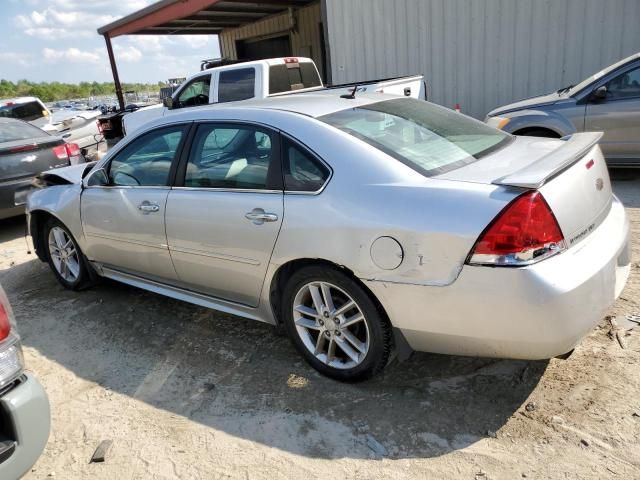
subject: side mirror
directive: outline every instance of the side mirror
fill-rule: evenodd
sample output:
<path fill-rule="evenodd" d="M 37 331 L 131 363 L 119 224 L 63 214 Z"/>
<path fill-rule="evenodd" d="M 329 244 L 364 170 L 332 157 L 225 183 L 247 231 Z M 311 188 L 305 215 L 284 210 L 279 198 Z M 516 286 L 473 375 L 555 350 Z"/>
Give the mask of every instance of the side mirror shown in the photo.
<path fill-rule="evenodd" d="M 169 97 L 165 97 L 163 100 L 163 104 L 166 108 L 171 109 L 173 108 L 173 99 L 170 95 Z"/>
<path fill-rule="evenodd" d="M 85 187 L 108 186 L 109 184 L 109 179 L 106 171 L 103 167 L 94 171 L 89 175 L 85 181 Z"/>
<path fill-rule="evenodd" d="M 606 100 L 608 91 L 607 87 L 603 85 L 594 90 L 592 94 L 592 98 L 597 101 L 599 101 Z"/>

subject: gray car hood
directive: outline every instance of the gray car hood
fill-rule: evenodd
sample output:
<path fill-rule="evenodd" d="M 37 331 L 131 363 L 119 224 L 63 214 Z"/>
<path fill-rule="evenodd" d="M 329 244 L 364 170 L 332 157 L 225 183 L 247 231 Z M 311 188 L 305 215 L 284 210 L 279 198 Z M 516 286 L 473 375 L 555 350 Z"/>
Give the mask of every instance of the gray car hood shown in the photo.
<path fill-rule="evenodd" d="M 514 111 L 554 104 L 560 100 L 566 97 L 555 92 L 549 94 L 530 98 L 517 102 L 499 107 L 489 112 L 488 116 L 494 116 Z"/>
<path fill-rule="evenodd" d="M 73 184 L 81 183 L 85 170 L 94 166 L 96 162 L 90 162 L 71 166 L 59 168 L 42 173 L 37 177 L 45 181 L 53 177 L 57 177 L 66 183 Z"/>

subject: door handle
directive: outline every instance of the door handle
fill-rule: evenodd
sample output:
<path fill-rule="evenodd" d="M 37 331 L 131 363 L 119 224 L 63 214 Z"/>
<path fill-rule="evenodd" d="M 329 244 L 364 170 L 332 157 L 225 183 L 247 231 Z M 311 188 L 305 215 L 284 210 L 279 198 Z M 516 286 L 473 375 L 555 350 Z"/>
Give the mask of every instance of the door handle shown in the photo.
<path fill-rule="evenodd" d="M 160 208 L 159 205 L 146 201 L 145 201 L 137 207 L 139 210 L 146 214 L 151 213 L 158 212 Z"/>
<path fill-rule="evenodd" d="M 263 224 L 265 222 L 274 222 L 278 220 L 278 216 L 273 213 L 266 213 L 262 208 L 256 208 L 251 211 L 245 214 L 245 218 L 252 221 L 254 224 L 259 225 Z"/>

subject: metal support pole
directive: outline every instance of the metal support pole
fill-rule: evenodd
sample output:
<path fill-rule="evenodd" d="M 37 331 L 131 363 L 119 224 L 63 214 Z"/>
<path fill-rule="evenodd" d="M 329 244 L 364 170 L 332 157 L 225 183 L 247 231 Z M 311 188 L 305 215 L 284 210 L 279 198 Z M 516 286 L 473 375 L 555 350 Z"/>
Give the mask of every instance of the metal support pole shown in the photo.
<path fill-rule="evenodd" d="M 108 34 L 104 34 L 106 44 L 115 86 L 116 95 L 118 99 L 120 110 L 124 110 L 125 104 L 122 90 L 119 77 L 115 60 L 112 47 L 111 40 Z"/>

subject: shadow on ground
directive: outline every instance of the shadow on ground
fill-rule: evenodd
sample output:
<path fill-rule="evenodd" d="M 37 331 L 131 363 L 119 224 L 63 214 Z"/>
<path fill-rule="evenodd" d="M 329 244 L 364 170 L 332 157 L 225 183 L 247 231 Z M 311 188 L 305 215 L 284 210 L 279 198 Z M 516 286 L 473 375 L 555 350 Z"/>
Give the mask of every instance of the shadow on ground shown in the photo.
<path fill-rule="evenodd" d="M 546 368 L 547 363 L 483 359 L 417 354 L 402 364 L 391 364 L 380 377 L 367 382 L 353 385 L 339 383 L 320 376 L 303 361 L 285 337 L 278 337 L 270 326 L 211 311 L 107 281 L 86 292 L 68 292 L 58 285 L 46 266 L 35 259 L 4 272 L 0 278 L 14 305 L 24 343 L 84 379 L 227 433 L 296 454 L 318 458 L 366 458 L 386 453 L 393 458 L 438 456 L 467 446 L 498 430 L 526 400 Z"/>

